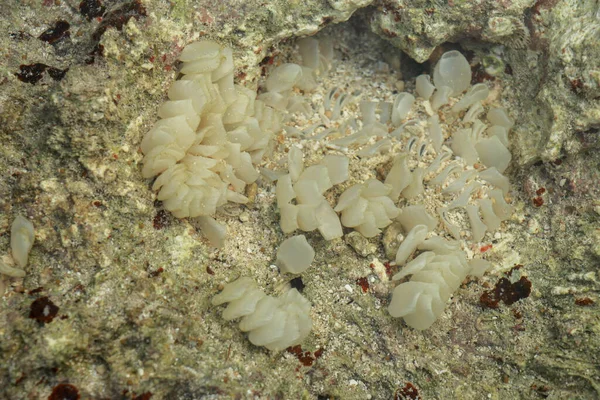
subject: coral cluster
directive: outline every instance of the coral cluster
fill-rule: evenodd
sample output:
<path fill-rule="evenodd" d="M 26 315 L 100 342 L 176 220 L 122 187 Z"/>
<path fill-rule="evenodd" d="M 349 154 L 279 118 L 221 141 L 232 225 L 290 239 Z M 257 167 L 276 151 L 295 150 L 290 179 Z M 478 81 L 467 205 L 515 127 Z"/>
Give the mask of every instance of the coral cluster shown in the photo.
<path fill-rule="evenodd" d="M 213 244 L 220 246 L 225 236 L 225 227 L 216 222 L 213 218 L 218 208 L 229 202 L 245 204 L 248 200 L 244 193 L 245 186 L 259 178 L 254 164 L 260 161 L 267 149 L 270 139 L 280 126 L 280 113 L 256 98 L 256 92 L 233 83 L 233 50 L 211 41 L 197 41 L 186 46 L 179 57 L 183 64 L 181 68 L 182 78 L 173 83 L 168 93 L 169 100 L 160 107 L 158 114 L 161 118 L 146 135 L 140 145 L 145 156 L 142 174 L 147 178 L 159 175 L 152 187 L 158 194 L 157 198 L 163 201 L 164 207 L 179 218 L 199 217 L 200 225 Z"/>
<path fill-rule="evenodd" d="M 323 194 L 335 184 L 343 183 L 348 178 L 348 169 L 349 159 L 343 156 L 327 155 L 319 164 L 304 168 L 301 150 L 296 147 L 291 147 L 289 154 L 289 173 L 282 176 L 278 179 L 276 188 L 277 200 L 281 215 L 281 227 L 284 233 L 289 233 L 299 229 L 303 231 L 312 231 L 317 229 L 327 241 L 342 237 L 343 233 L 339 218 Z"/>
<path fill-rule="evenodd" d="M 312 321 L 309 314 L 311 305 L 296 289 L 291 289 L 279 298 L 266 295 L 258 288 L 253 280 L 247 277 L 243 277 L 226 285 L 221 293 L 215 296 L 212 301 L 213 305 L 219 305 L 229 303 L 223 313 L 223 318 L 227 320 L 242 318 L 238 327 L 244 332 L 249 332 L 248 337 L 251 343 L 257 346 L 265 346 L 268 350 L 278 351 L 299 343 L 308 335 L 312 327 Z"/>
<path fill-rule="evenodd" d="M 262 169 L 263 173 L 277 181 L 275 191 L 283 233 L 318 230 L 326 241 L 343 237 L 342 226 L 353 228 L 366 238 L 375 237 L 395 222 L 406 233 L 396 252 L 395 263 L 403 266 L 417 250 L 426 251 L 411 261 L 394 279 L 413 276 L 394 290 L 389 310 L 392 316 L 404 318 L 407 324 L 417 329 L 426 329 L 441 315 L 448 299 L 468 274 L 481 275 L 491 265 L 481 259 L 472 266 L 461 248 L 463 212 L 468 216 L 472 241 L 479 242 L 487 232 L 494 232 L 513 210 L 504 199 L 509 189 L 508 179 L 503 175 L 511 160 L 507 135 L 514 124 L 503 109 L 491 106 L 487 101 L 490 91 L 484 83 L 471 86 L 471 69 L 465 57 L 456 50 L 442 55 L 433 72 L 433 84 L 428 75 L 421 75 L 415 80 L 416 93 L 401 92 L 390 102 L 363 101 L 358 104 L 363 118 L 344 122 L 315 136 L 336 151 L 353 152 L 363 160 L 392 150 L 395 155 L 384 180 L 371 178 L 348 187 L 339 197 L 335 209 L 324 196 L 324 192 L 349 180 L 349 156 L 328 153 L 316 164 L 305 167 L 302 147 L 290 146 L 287 157 L 288 172 L 280 173 Z M 260 95 L 233 84 L 233 64 L 231 50 L 212 42 L 197 42 L 187 46 L 181 54 L 183 78 L 174 83 L 169 92 L 170 100 L 161 107 L 159 114 L 162 118 L 143 140 L 142 149 L 145 155 L 143 173 L 146 178 L 160 173 L 153 186 L 166 208 L 179 217 L 199 217 L 204 232 L 212 241 L 221 244 L 225 236 L 224 229 L 211 217 L 228 201 L 244 204 L 248 200 L 242 193 L 246 185 L 257 179 L 258 173 L 254 168 L 268 148 L 271 136 L 282 126 L 288 135 L 308 135 L 295 127 L 291 115 L 295 113 L 309 117 L 316 111 L 303 94 L 315 89 L 317 77 L 331 68 L 332 48 L 329 42 L 307 38 L 298 42 L 303 64 L 285 63 L 272 69 Z M 250 333 L 250 342 L 277 351 L 298 342 L 310 332 L 309 303 L 292 289 L 280 301 L 265 295 L 246 277 L 229 285 L 213 300 L 213 304 L 230 303 L 223 316 L 228 320 L 244 317 L 239 328 Z M 304 235 L 284 240 L 277 255 L 277 262 L 282 272 L 301 273 L 309 267 L 315 255 Z M 352 105 L 356 96 L 343 96 L 336 88 L 324 102 L 332 119 L 342 118 L 344 106 Z M 433 217 L 423 203 L 426 197 L 441 194 L 444 206 L 435 205 Z M 443 239 L 444 232 L 436 232 L 439 224 L 456 240 Z M 324 125 L 332 125 L 324 112 Z M 479 118 L 484 114 L 488 124 Z"/>
<path fill-rule="evenodd" d="M 12 259 L 17 266 L 9 265 L 0 259 L 0 295 L 4 293 L 5 288 L 1 275 L 5 275 L 12 278 L 21 278 L 26 275 L 24 269 L 27 264 L 30 252 L 35 238 L 34 225 L 28 220 L 20 215 L 16 217 L 11 226 L 11 241 L 10 239 Z"/>
<path fill-rule="evenodd" d="M 341 221 L 344 226 L 354 228 L 364 236 L 368 238 L 373 237 L 381 233 L 381 230 L 391 224 L 393 219 L 398 216 L 399 211 L 390 197 L 393 188 L 375 179 L 369 179 L 366 182 L 352 186 L 342 193 L 335 208 L 335 212 L 341 212 Z"/>
<path fill-rule="evenodd" d="M 466 255 L 460 248 L 459 242 L 449 241 L 439 237 L 435 237 L 425 240 L 423 232 L 427 233 L 427 227 L 418 224 L 411 232 L 402 244 L 401 250 L 409 248 L 405 245 L 410 242 L 411 253 L 416 248 L 427 250 L 415 258 L 393 277 L 393 280 L 399 280 L 407 276 L 411 276 L 410 280 L 399 285 L 394 289 L 391 302 L 388 308 L 390 315 L 394 317 L 403 317 L 407 325 L 419 330 L 428 329 L 442 313 L 449 298 L 457 289 L 468 274 L 479 276 L 490 266 L 486 261 L 471 265 L 467 262 Z M 422 233 L 411 234 L 417 230 Z"/>
<path fill-rule="evenodd" d="M 488 231 L 493 234 L 512 213 L 512 208 L 505 200 L 509 190 L 508 178 L 503 174 L 512 160 L 508 147 L 508 134 L 514 123 L 502 108 L 496 107 L 486 84 L 471 85 L 471 71 L 469 63 L 459 51 L 451 51 L 442 55 L 433 72 L 433 84 L 429 75 L 420 75 L 415 82 L 415 94 L 404 92 L 397 94 L 392 102 L 360 101 L 359 106 L 361 118 L 332 123 L 335 119 L 343 119 L 344 107 L 352 107 L 356 96 L 345 96 L 336 88 L 323 100 L 323 107 L 330 110 L 329 117 L 322 113 L 323 123 L 329 128 L 311 137 L 326 143 L 329 149 L 354 155 L 364 160 L 392 152 L 393 160 L 383 182 L 373 178 L 353 184 L 339 196 L 334 210 L 341 214 L 341 225 L 355 229 L 367 238 L 375 237 L 392 224 L 399 224 L 405 236 L 398 236 L 401 243 L 396 252 L 396 265 L 404 265 L 423 242 L 435 240 L 437 252 L 429 253 L 425 264 L 417 264 L 424 270 L 408 286 L 402 284 L 393 292 L 391 312 L 396 316 L 405 316 L 408 324 L 419 329 L 429 327 L 441 313 L 448 298 L 465 276 L 472 272 L 461 246 L 468 247 L 468 242 L 480 242 Z M 300 215 L 299 211 L 308 205 L 327 204 L 321 194 L 331 187 L 326 168 L 317 163 L 305 182 L 301 182 L 302 158 L 299 148 L 292 147 L 288 156 L 289 173 L 280 178 L 277 185 L 277 199 L 281 211 L 283 232 L 291 232 L 299 228 L 306 231 L 314 229 L 322 219 Z M 426 272 L 451 281 L 445 286 L 438 282 L 417 283 Z M 424 283 L 429 283 L 427 296 L 416 294 L 417 286 L 423 293 Z M 446 233 L 454 237 L 455 241 L 447 242 L 442 238 Z M 489 264 L 482 261 L 477 265 L 489 268 Z M 440 252 L 449 245 L 453 251 Z M 436 297 L 431 291 L 444 292 Z M 412 291 L 409 297 L 405 291 L 410 287 Z M 295 206 L 289 203 L 296 198 Z M 311 138 L 303 131 L 303 137 Z"/>

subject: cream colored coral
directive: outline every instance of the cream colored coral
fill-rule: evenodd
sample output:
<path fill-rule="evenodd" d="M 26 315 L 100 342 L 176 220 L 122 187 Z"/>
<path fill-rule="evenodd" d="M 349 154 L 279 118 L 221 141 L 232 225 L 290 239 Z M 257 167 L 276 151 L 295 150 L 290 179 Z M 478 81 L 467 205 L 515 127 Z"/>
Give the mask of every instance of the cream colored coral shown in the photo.
<path fill-rule="evenodd" d="M 302 342 L 308 335 L 312 328 L 312 321 L 310 315 L 311 303 L 295 289 L 289 289 L 280 299 L 265 295 L 256 285 L 254 281 L 247 277 L 243 277 L 226 285 L 221 293 L 215 296 L 212 301 L 213 306 L 229 303 L 223 313 L 223 318 L 227 320 L 242 318 L 239 326 L 242 331 L 249 332 L 248 338 L 253 345 L 264 346 L 271 351 L 279 351 Z"/>
<path fill-rule="evenodd" d="M 28 258 L 35 239 L 34 225 L 28 220 L 20 215 L 16 217 L 11 226 L 11 239 L 10 237 L 12 259 L 17 266 L 14 266 L 0 258 L 0 295 L 4 293 L 6 285 L 2 279 L 2 275 L 13 278 L 22 278 L 26 274 L 24 269 L 28 262 Z"/>
<path fill-rule="evenodd" d="M 232 50 L 212 41 L 205 40 L 192 43 L 185 47 L 180 56 L 183 77 L 172 85 L 168 92 L 169 100 L 160 107 L 159 114 L 161 118 L 142 140 L 141 147 L 144 156 L 142 174 L 147 178 L 158 175 L 151 189 L 158 192 L 157 198 L 162 201 L 165 208 L 179 218 L 200 217 L 200 227 L 216 246 L 222 245 L 226 229 L 213 219 L 218 209 L 229 202 L 245 204 L 248 200 L 244 194 L 245 187 L 257 179 L 258 173 L 254 167 L 267 149 L 270 139 L 280 126 L 281 114 L 256 98 L 256 92 L 233 83 L 233 63 Z M 274 81 L 280 82 L 275 76 Z"/>

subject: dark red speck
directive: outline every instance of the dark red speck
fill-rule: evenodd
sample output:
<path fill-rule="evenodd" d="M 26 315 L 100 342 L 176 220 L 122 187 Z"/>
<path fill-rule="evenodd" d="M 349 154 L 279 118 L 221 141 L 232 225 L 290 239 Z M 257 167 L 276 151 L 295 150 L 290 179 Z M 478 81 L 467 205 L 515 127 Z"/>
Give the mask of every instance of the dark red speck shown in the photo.
<path fill-rule="evenodd" d="M 365 293 L 368 291 L 369 287 L 369 283 L 367 278 L 365 277 L 361 277 L 356 280 L 356 283 L 361 287 L 363 292 Z"/>
<path fill-rule="evenodd" d="M 88 55 L 85 60 L 85 63 L 89 65 L 94 63 L 96 58 L 96 56 L 103 56 L 104 48 L 104 46 L 100 44 L 97 44 Z"/>
<path fill-rule="evenodd" d="M 30 290 L 28 293 L 30 295 L 38 293 L 44 290 L 44 288 L 42 287 L 38 287 L 38 288 Z"/>
<path fill-rule="evenodd" d="M 113 27 L 118 30 L 121 31 L 123 27 L 132 17 L 138 19 L 143 16 L 146 16 L 146 10 L 143 6 L 141 0 L 135 0 L 126 3 L 121 7 L 105 14 L 97 29 L 92 35 L 92 39 L 98 42 L 108 28 Z"/>
<path fill-rule="evenodd" d="M 416 387 L 411 383 L 407 382 L 403 388 L 397 390 L 394 395 L 394 400 L 421 400 L 422 398 L 419 393 Z"/>
<path fill-rule="evenodd" d="M 169 223 L 169 219 L 167 214 L 165 210 L 159 210 L 155 216 L 153 220 L 153 227 L 158 230 L 162 229 L 168 225 Z"/>
<path fill-rule="evenodd" d="M 56 81 L 60 81 L 65 75 L 69 68 L 62 70 L 52 67 L 42 63 L 34 63 L 36 64 L 24 65 L 20 65 L 20 72 L 16 73 L 17 78 L 23 82 L 34 84 L 40 81 L 43 77 L 44 72 L 48 72 L 49 76 Z"/>
<path fill-rule="evenodd" d="M 570 80 L 570 83 L 572 91 L 577 92 L 584 87 L 583 81 L 581 79 L 577 78 L 576 79 Z"/>
<path fill-rule="evenodd" d="M 30 309 L 29 317 L 36 320 L 41 323 L 51 323 L 58 313 L 59 307 L 54 304 L 46 295 L 36 300 L 31 304 Z"/>
<path fill-rule="evenodd" d="M 53 388 L 52 392 L 48 398 L 48 400 L 76 400 L 80 399 L 79 391 L 76 387 L 70 384 L 61 383 Z"/>
<path fill-rule="evenodd" d="M 590 299 L 592 298 L 584 297 L 586 298 L 577 298 L 575 301 L 575 303 L 579 306 L 589 306 L 595 304 L 594 300 Z"/>
<path fill-rule="evenodd" d="M 56 22 L 54 27 L 49 28 L 40 35 L 39 39 L 46 42 L 50 44 L 54 44 L 61 40 L 70 36 L 70 30 L 69 32 L 70 24 L 64 20 L 60 20 Z"/>
<path fill-rule="evenodd" d="M 320 358 L 323 354 L 324 350 L 323 348 L 319 348 L 318 350 L 314 352 L 314 355 L 316 359 Z"/>
<path fill-rule="evenodd" d="M 389 262 L 385 262 L 387 263 L 384 263 L 385 270 L 388 277 L 390 277 L 392 274 L 392 268 Z"/>
<path fill-rule="evenodd" d="M 497 283 L 494 289 L 483 293 L 480 298 L 481 304 L 490 308 L 498 308 L 501 301 L 507 305 L 511 305 L 516 302 L 529 296 L 531 292 L 532 283 L 527 278 L 523 276 L 520 280 L 512 284 L 508 278 L 501 278 Z"/>
<path fill-rule="evenodd" d="M 329 16 L 327 17 L 322 18 L 322 20 L 321 25 L 325 25 L 330 23 L 332 22 L 334 18 Z"/>
<path fill-rule="evenodd" d="M 289 347 L 286 350 L 287 352 L 296 356 L 302 365 L 307 367 L 312 365 L 315 360 L 321 357 L 323 352 L 323 348 L 319 349 L 312 354 L 308 351 L 304 352 L 299 344 L 295 346 Z"/>
<path fill-rule="evenodd" d="M 99 18 L 105 13 L 105 8 L 100 0 L 85 0 L 80 2 L 79 7 L 79 11 L 89 22 L 93 18 Z"/>
<path fill-rule="evenodd" d="M 484 68 L 481 64 L 477 64 L 476 66 L 472 67 L 472 78 L 471 82 L 472 84 L 481 83 L 485 81 L 491 81 L 496 79 L 495 77 L 486 72 Z"/>
<path fill-rule="evenodd" d="M 148 276 L 152 278 L 152 277 L 156 277 L 160 275 L 160 274 L 164 272 L 164 269 L 161 267 L 158 268 L 158 269 L 149 273 Z"/>

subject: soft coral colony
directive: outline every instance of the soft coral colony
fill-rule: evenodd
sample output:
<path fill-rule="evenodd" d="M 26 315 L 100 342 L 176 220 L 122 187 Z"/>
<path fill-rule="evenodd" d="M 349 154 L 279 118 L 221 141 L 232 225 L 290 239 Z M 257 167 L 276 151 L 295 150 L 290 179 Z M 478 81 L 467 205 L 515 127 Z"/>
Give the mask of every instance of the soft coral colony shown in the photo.
<path fill-rule="evenodd" d="M 510 185 L 503 174 L 511 160 L 507 136 L 514 123 L 502 108 L 492 106 L 486 84 L 471 85 L 470 65 L 459 51 L 444 53 L 433 70 L 433 84 L 428 74 L 416 77 L 414 93 L 400 92 L 393 102 L 362 101 L 359 105 L 361 116 L 313 137 L 327 142 L 333 151 L 316 164 L 305 166 L 302 149 L 292 145 L 288 154 L 288 172 L 276 174 L 263 169 L 277 184 L 275 189 L 283 233 L 318 230 L 325 241 L 343 237 L 343 227 L 355 229 L 365 237 L 375 237 L 394 222 L 400 224 L 404 233 L 396 255 L 396 265 L 404 266 L 394 279 L 403 281 L 394 290 L 388 310 L 393 317 L 401 317 L 414 329 L 427 329 L 441 315 L 449 298 L 467 275 L 481 276 L 491 265 L 483 259 L 467 259 L 467 241 L 480 242 L 487 233 L 494 233 L 513 211 L 505 199 Z M 288 134 L 303 133 L 289 123 L 291 113 L 313 114 L 314 109 L 302 93 L 316 89 L 318 76 L 330 68 L 334 53 L 331 41 L 306 38 L 298 41 L 302 64 L 286 63 L 273 68 L 260 94 L 234 83 L 234 67 L 232 50 L 213 41 L 203 40 L 186 45 L 180 56 L 182 77 L 173 83 L 168 92 L 169 100 L 159 108 L 159 120 L 144 138 L 141 145 L 144 156 L 142 173 L 145 178 L 157 177 L 152 187 L 165 208 L 180 218 L 198 218 L 202 231 L 215 246 L 223 246 L 227 228 L 214 218 L 220 207 L 229 202 L 244 204 L 249 202 L 243 191 L 260 176 L 255 167 L 272 149 L 272 137 L 284 128 Z M 293 288 L 280 299 L 267 296 L 247 277 L 228 284 L 213 304 L 230 303 L 223 316 L 228 320 L 242 318 L 240 329 L 249 332 L 252 343 L 276 350 L 298 343 L 310 332 L 310 303 Z M 386 178 L 358 181 L 349 176 L 350 157 L 338 154 L 340 149 L 353 155 L 352 163 L 376 155 L 393 147 L 396 151 Z M 286 242 L 277 255 L 278 260 L 294 260 L 312 252 L 311 256 L 291 266 L 281 261 L 282 272 L 300 273 L 308 268 L 315 253 L 302 235 Z M 326 107 L 334 103 L 333 119 L 342 117 L 341 108 L 355 100 L 336 91 L 325 99 Z M 356 181 L 339 196 L 336 205 L 331 205 L 323 194 L 336 185 L 342 185 L 349 180 Z M 471 235 L 460 234 L 467 220 Z M 433 207 L 427 196 L 438 199 Z"/>

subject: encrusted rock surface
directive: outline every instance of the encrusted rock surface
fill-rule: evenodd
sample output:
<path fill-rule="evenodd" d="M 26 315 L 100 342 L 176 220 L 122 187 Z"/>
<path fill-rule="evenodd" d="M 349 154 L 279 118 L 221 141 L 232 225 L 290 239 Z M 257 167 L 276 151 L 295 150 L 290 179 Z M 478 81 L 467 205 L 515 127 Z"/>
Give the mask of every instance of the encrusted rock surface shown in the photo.
<path fill-rule="evenodd" d="M 382 0 L 375 3 L 369 20 L 372 30 L 401 49 L 418 62 L 435 61 L 440 53 L 435 51 L 448 42 L 461 44 L 464 48 L 475 50 L 484 60 L 490 54 L 506 71 L 497 68 L 495 75 L 501 79 L 514 100 L 520 105 L 516 110 L 520 126 L 514 147 L 520 166 L 540 159 L 551 161 L 566 153 L 576 153 L 581 147 L 581 136 L 597 136 L 600 128 L 600 46 L 599 4 L 593 0 L 502 0 L 433 2 L 426 0 Z"/>
<path fill-rule="evenodd" d="M 510 0 L 500 1 L 494 0 L 474 1 L 454 0 L 443 2 L 424 0 L 382 0 L 375 3 L 376 9 L 371 20 L 371 27 L 373 31 L 403 50 L 412 58 L 419 62 L 427 61 L 436 48 L 446 42 L 482 41 L 522 48 L 528 42 L 529 34 L 525 25 L 525 11 L 534 5 L 535 0 Z"/>
<path fill-rule="evenodd" d="M 419 61 L 426 61 L 436 46 L 450 40 L 471 51 L 474 68 L 481 78 L 494 79 L 508 109 L 518 122 L 510 140 L 519 160 L 510 172 L 517 211 L 504 232 L 483 250 L 498 267 L 480 281 L 465 283 L 434 328 L 416 333 L 385 313 L 391 287 L 385 249 L 365 242 L 365 259 L 342 240 L 323 242 L 316 233 L 307 235 L 317 254 L 312 267 L 292 284 L 304 287 L 303 293 L 313 304 L 314 331 L 303 346 L 277 355 L 251 345 L 235 325 L 224 321 L 209 301 L 221 284 L 243 275 L 252 276 L 270 294 L 280 293 L 287 282 L 271 265 L 281 238 L 271 185 L 262 182 L 253 189 L 253 202 L 219 217 L 235 234 L 221 251 L 212 250 L 190 220 L 178 220 L 162 210 L 140 172 L 139 142 L 156 118 L 156 111 L 177 72 L 177 55 L 185 44 L 204 35 L 230 44 L 235 52 L 238 82 L 254 87 L 272 57 L 292 50 L 290 37 L 315 33 L 326 25 L 347 20 L 357 8 L 369 5 L 370 1 L 157 1 L 66 0 L 25 2 L 11 0 L 0 5 L 0 76 L 0 258 L 8 253 L 10 224 L 18 213 L 28 217 L 35 225 L 36 239 L 24 279 L 13 280 L 0 302 L 0 398 L 67 398 L 77 390 L 82 398 L 167 399 L 228 398 L 313 398 L 374 399 L 405 398 L 413 385 L 423 398 L 590 398 L 600 397 L 599 243 L 600 239 L 599 45 L 599 5 L 593 0 L 412 2 L 402 13 L 402 23 L 418 41 L 396 43 Z M 505 276 L 516 282 L 522 274 L 532 282 L 532 296 L 492 310 L 481 305 L 478 298 Z M 341 62 L 365 55 L 359 63 L 387 58 L 381 40 L 364 32 L 351 48 L 341 49 Z M 345 29 L 368 31 L 367 16 L 384 21 L 384 12 L 407 2 L 377 1 Z M 523 23 L 527 28 L 528 44 L 513 40 Z M 446 11 L 451 2 L 461 12 L 458 20 Z M 358 176 L 374 171 L 350 166 Z M 509 274 L 515 263 L 524 265 Z M 430 18 L 441 26 L 426 25 Z"/>

